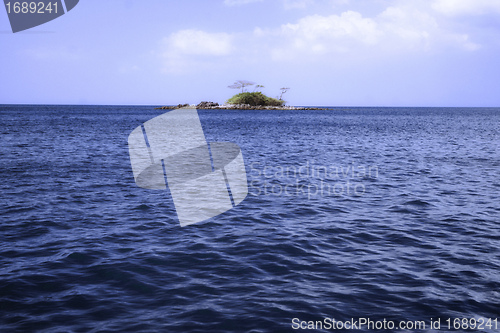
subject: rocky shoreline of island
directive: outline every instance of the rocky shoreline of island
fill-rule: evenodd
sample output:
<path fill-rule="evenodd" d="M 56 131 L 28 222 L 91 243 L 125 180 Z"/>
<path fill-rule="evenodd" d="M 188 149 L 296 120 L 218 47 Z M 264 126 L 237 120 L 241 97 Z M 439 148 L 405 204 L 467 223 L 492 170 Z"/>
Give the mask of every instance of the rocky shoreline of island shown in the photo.
<path fill-rule="evenodd" d="M 326 110 L 325 108 L 313 107 L 282 106 L 265 106 L 245 104 L 229 104 L 219 105 L 218 103 L 212 102 L 203 101 L 196 105 L 194 104 L 179 104 L 175 106 L 165 106 L 154 108 L 157 109 L 175 109 L 188 108 L 205 109 L 238 110 Z"/>

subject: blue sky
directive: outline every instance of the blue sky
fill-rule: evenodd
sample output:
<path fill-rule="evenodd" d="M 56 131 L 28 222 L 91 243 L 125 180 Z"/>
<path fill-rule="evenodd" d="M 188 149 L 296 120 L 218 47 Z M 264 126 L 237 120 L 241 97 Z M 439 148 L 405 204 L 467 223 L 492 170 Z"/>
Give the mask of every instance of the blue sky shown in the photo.
<path fill-rule="evenodd" d="M 500 106 L 500 1 L 494 0 L 189 0 L 180 1 L 152 0 L 80 0 L 78 6 L 62 17 L 24 32 L 12 34 L 5 9 L 0 9 L 0 104 L 132 104 L 163 105 L 183 103 L 197 103 L 205 99 L 222 103 L 236 92 L 226 87 L 236 80 L 249 80 L 265 86 L 263 92 L 275 98 L 283 85 L 292 89 L 284 96 L 290 105 L 373 106 Z"/>

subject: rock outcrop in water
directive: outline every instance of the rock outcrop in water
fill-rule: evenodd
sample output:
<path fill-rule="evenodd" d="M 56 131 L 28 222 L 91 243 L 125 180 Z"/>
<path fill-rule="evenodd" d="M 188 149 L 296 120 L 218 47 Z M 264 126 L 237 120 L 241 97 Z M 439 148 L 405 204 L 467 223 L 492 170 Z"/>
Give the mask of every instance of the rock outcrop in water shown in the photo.
<path fill-rule="evenodd" d="M 201 102 L 195 107 L 199 109 L 203 109 L 217 107 L 220 105 L 218 103 L 212 102 L 202 101 L 204 102 Z"/>

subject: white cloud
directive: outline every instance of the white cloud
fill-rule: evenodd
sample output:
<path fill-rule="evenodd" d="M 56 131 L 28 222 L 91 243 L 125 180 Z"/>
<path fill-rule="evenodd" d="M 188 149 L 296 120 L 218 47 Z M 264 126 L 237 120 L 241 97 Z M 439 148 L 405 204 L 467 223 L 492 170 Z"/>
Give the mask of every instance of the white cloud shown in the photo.
<path fill-rule="evenodd" d="M 493 12 L 500 13 L 500 0 L 435 0 L 432 6 L 435 10 L 442 13 L 446 15 L 477 15 L 489 13 Z"/>
<path fill-rule="evenodd" d="M 428 49 L 433 38 L 442 33 L 437 22 L 434 17 L 425 12 L 420 11 L 414 8 L 402 7 L 388 7 L 385 11 L 380 14 L 377 19 L 386 37 L 397 43 L 401 47 L 408 47 L 413 48 L 418 47 Z"/>
<path fill-rule="evenodd" d="M 441 27 L 437 19 L 427 11 L 423 11 L 410 6 L 395 7 L 388 7 L 388 8 L 378 16 L 378 21 L 389 40 L 396 42 L 401 46 L 411 49 L 419 48 L 427 51 L 450 45 L 459 47 L 466 50 L 471 51 L 478 49 L 480 46 L 472 42 L 467 34 L 452 32 Z"/>
<path fill-rule="evenodd" d="M 253 32 L 227 33 L 211 33 L 199 30 L 182 30 L 172 34 L 164 40 L 162 55 L 166 72 L 183 72 L 194 69 L 222 67 L 229 62 L 253 64 L 268 61 L 316 62 L 320 59 L 327 62 L 344 61 L 355 58 L 361 61 L 376 57 L 415 55 L 426 53 L 445 52 L 449 48 L 458 50 L 473 51 L 480 47 L 466 30 L 458 32 L 453 31 L 446 18 L 432 10 L 431 5 L 435 2 L 419 3 L 396 1 L 397 5 L 386 7 L 378 14 L 367 16 L 352 10 L 332 15 L 308 15 L 294 22 L 286 23 L 274 28 L 256 27 Z M 348 0 L 334 0 L 338 3 Z M 431 0 L 437 2 L 450 0 Z M 303 0 L 288 0 L 294 2 Z M 308 5 L 308 0 L 302 4 Z"/>
<path fill-rule="evenodd" d="M 231 49 L 231 35 L 224 33 L 210 33 L 198 30 L 184 30 L 171 34 L 166 40 L 169 50 L 178 53 L 186 55 L 210 55 L 217 56 L 230 54 Z"/>
<path fill-rule="evenodd" d="M 272 47 L 271 56 L 276 60 L 291 59 L 302 54 L 312 56 L 317 55 L 350 54 L 354 55 L 399 54 L 403 52 L 430 52 L 447 47 L 459 47 L 465 50 L 472 51 L 480 47 L 470 39 L 467 34 L 449 31 L 441 27 L 437 19 L 429 13 L 429 8 L 425 11 L 409 5 L 387 7 L 381 14 L 370 17 L 364 17 L 361 13 L 354 11 L 347 11 L 339 15 L 311 15 L 303 18 L 294 23 L 285 24 L 273 31 L 258 28 L 254 29 L 254 37 L 259 38 L 271 37 L 276 41 Z"/>
<path fill-rule="evenodd" d="M 353 40 L 368 44 L 372 44 L 376 42 L 380 33 L 374 20 L 367 18 L 363 18 L 361 14 L 353 11 L 348 11 L 338 15 L 325 16 L 317 15 L 308 16 L 301 19 L 295 24 L 287 24 L 282 26 L 281 30 L 284 36 L 292 37 L 296 46 L 310 47 L 313 44 L 323 43 L 337 39 L 345 39 Z"/>
<path fill-rule="evenodd" d="M 181 72 L 200 62 L 200 60 L 206 61 L 207 59 L 220 57 L 230 55 L 233 49 L 232 43 L 233 39 L 232 35 L 225 33 L 211 33 L 199 30 L 190 29 L 183 30 L 173 33 L 168 37 L 164 39 L 162 56 L 165 61 L 165 70 L 169 72 Z"/>
<path fill-rule="evenodd" d="M 235 6 L 244 5 L 252 3 L 259 2 L 263 1 L 264 0 L 224 0 L 224 4 L 228 6 Z"/>

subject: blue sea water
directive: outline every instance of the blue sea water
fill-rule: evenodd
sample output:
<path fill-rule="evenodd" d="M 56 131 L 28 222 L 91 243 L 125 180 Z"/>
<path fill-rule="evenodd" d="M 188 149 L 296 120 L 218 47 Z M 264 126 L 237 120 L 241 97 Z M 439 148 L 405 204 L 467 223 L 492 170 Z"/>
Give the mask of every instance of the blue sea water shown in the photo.
<path fill-rule="evenodd" d="M 0 332 L 292 332 L 294 322 L 366 318 L 375 321 L 426 321 L 425 331 L 431 331 L 430 321 L 441 319 L 442 331 L 448 318 L 490 318 L 492 325 L 481 331 L 499 331 L 500 322 L 500 108 L 333 108 L 321 111 L 283 111 L 199 110 L 207 141 L 231 141 L 241 146 L 249 182 L 249 196 L 237 207 L 204 223 L 180 228 L 169 191 L 149 191 L 135 186 L 128 153 L 127 138 L 131 131 L 144 122 L 165 112 L 151 107 L 103 106 L 12 106 L 0 106 Z"/>

